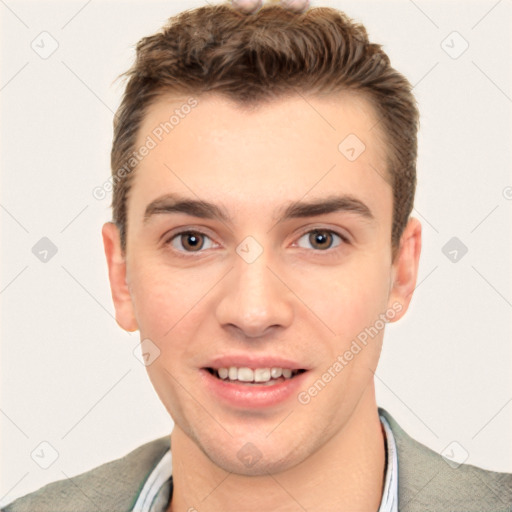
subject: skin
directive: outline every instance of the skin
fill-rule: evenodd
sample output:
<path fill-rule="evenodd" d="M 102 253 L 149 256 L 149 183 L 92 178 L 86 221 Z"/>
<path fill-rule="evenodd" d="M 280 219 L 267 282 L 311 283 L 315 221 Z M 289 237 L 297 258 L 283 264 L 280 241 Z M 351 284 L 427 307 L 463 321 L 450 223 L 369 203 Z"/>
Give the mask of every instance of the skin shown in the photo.
<path fill-rule="evenodd" d="M 385 140 L 375 127 L 376 117 L 368 101 L 352 94 L 326 97 L 291 97 L 248 112 L 216 95 L 198 97 L 198 105 L 138 165 L 129 199 L 126 255 L 121 250 L 118 229 L 111 223 L 104 224 L 103 237 L 117 322 L 126 331 L 140 330 L 141 340 L 148 338 L 160 349 L 160 356 L 146 368 L 156 391 L 176 424 L 171 435 L 174 489 L 169 511 L 278 511 L 377 511 L 382 495 L 385 457 L 384 438 L 378 417 L 373 374 L 379 361 L 384 328 L 306 405 L 300 403 L 295 395 L 279 404 L 260 409 L 232 407 L 214 398 L 201 382 L 200 369 L 215 356 L 235 353 L 281 356 L 302 363 L 308 370 L 301 391 L 310 388 L 363 331 L 391 308 L 396 322 L 407 310 L 416 282 L 421 244 L 421 224 L 411 217 L 403 234 L 396 258 L 391 259 L 392 190 L 382 178 L 385 174 Z M 278 221 L 278 213 L 291 202 L 325 198 L 333 194 L 347 194 L 368 206 L 372 219 L 350 210 Z M 156 213 L 144 222 L 146 206 L 167 192 L 212 202 L 228 211 L 229 221 L 201 218 L 182 213 Z M 163 97 L 149 109 L 139 134 L 139 146 L 159 123 L 187 100 Z M 367 147 L 352 163 L 337 148 L 348 134 L 356 134 Z M 254 262 L 248 264 L 235 250 L 247 236 L 252 236 L 264 251 Z M 203 250 L 190 249 L 189 237 L 174 235 L 179 228 L 205 232 Z M 236 455 L 249 442 L 257 448 L 261 459 L 249 468 Z M 307 234 L 314 228 L 327 230 L 327 242 L 318 243 Z M 343 235 L 347 240 L 329 236 L 330 231 Z"/>

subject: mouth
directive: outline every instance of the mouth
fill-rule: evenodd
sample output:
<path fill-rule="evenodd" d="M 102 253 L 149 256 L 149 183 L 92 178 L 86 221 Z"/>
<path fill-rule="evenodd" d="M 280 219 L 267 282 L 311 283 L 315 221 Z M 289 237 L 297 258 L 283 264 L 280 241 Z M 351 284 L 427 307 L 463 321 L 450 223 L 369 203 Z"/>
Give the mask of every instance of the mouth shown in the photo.
<path fill-rule="evenodd" d="M 201 385 L 211 400 L 221 406 L 227 406 L 229 410 L 260 411 L 264 410 L 273 411 L 275 407 L 281 407 L 291 403 L 300 391 L 310 381 L 311 369 L 297 360 L 285 358 L 275 354 L 257 355 L 251 354 L 233 353 L 218 356 L 204 362 L 200 370 Z"/>
<path fill-rule="evenodd" d="M 214 377 L 226 383 L 232 383 L 241 384 L 247 386 L 274 386 L 292 380 L 307 370 L 303 369 L 294 369 L 278 367 L 255 368 L 230 366 L 232 367 L 224 367 L 216 368 L 208 367 L 204 369 Z"/>

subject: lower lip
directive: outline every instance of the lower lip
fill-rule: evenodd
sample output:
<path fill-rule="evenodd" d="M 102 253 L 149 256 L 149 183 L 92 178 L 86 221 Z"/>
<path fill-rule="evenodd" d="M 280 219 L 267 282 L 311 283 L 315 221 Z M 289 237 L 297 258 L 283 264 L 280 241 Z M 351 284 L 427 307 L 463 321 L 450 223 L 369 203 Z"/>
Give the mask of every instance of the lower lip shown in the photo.
<path fill-rule="evenodd" d="M 298 394 L 303 386 L 304 381 L 308 372 L 305 371 L 291 378 L 276 384 L 267 386 L 251 384 L 247 385 L 234 381 L 221 380 L 213 375 L 206 369 L 200 369 L 202 379 L 208 391 L 230 405 L 242 408 L 263 408 L 272 406 L 283 402 Z"/>

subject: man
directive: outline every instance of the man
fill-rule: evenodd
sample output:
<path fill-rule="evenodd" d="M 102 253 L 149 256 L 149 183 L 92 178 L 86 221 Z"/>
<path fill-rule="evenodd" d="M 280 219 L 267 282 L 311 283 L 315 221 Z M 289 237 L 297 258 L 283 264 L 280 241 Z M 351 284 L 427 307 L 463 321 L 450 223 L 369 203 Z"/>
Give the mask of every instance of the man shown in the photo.
<path fill-rule="evenodd" d="M 117 321 L 127 331 L 139 330 L 150 379 L 175 424 L 172 435 L 143 446 L 125 457 L 73 478 L 50 485 L 7 506 L 6 511 L 36 510 L 233 511 L 394 511 L 506 511 L 512 506 L 512 475 L 485 471 L 470 465 L 450 466 L 443 458 L 407 436 L 386 411 L 377 408 L 373 376 L 378 363 L 386 323 L 404 316 L 415 288 L 421 244 L 421 224 L 410 216 L 414 198 L 418 114 L 408 81 L 394 70 L 380 47 L 369 42 L 364 28 L 334 9 L 289 10 L 276 5 L 252 8 L 245 3 L 241 13 L 224 4 L 180 13 L 161 33 L 142 39 L 115 122 L 112 156 L 114 222 L 104 225 L 103 236 Z M 371 328 L 372 338 L 361 335 Z"/>

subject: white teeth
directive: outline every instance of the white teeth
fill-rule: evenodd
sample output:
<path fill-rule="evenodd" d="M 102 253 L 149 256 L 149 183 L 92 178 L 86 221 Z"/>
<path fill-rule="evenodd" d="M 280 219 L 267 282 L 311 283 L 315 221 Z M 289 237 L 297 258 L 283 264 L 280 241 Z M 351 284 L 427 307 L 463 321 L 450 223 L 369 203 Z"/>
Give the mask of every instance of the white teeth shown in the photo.
<path fill-rule="evenodd" d="M 217 371 L 218 377 L 223 380 L 227 380 L 245 382 L 267 383 L 273 380 L 277 380 L 281 377 L 288 379 L 299 372 L 297 370 L 285 369 L 277 367 L 252 369 L 247 367 L 231 367 L 227 368 L 219 368 Z"/>
<path fill-rule="evenodd" d="M 246 367 L 242 367 L 238 369 L 238 380 L 244 382 L 250 382 L 254 381 L 254 371 L 251 369 Z M 231 372 L 231 367 L 230 370 Z"/>
<path fill-rule="evenodd" d="M 275 379 L 281 377 L 282 373 L 282 368 L 273 367 L 272 369 L 271 367 L 271 377 Z"/>
<path fill-rule="evenodd" d="M 258 369 L 254 370 L 254 381 L 257 382 L 265 382 L 269 381 L 271 377 L 271 373 L 270 369 L 266 368 L 261 368 L 263 369 Z"/>

